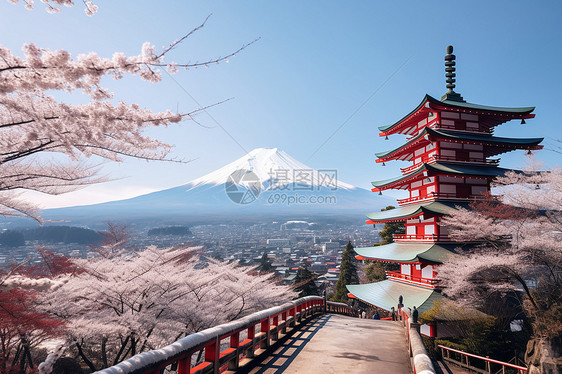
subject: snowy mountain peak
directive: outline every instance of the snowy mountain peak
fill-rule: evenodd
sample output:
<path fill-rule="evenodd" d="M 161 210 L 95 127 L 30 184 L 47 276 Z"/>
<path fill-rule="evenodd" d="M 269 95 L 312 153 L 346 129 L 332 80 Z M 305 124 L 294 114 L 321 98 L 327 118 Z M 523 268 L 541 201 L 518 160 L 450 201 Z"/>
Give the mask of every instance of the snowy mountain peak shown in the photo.
<path fill-rule="evenodd" d="M 292 157 L 282 150 L 275 148 L 256 148 L 247 154 L 217 170 L 190 182 L 185 186 L 190 189 L 203 186 L 212 187 L 226 183 L 229 176 L 238 170 L 246 170 L 254 172 L 261 182 L 262 190 L 267 190 L 275 186 L 295 183 L 311 185 L 315 187 L 322 186 L 327 186 L 341 188 L 347 190 L 355 190 L 355 186 L 337 180 L 337 170 L 315 170 Z"/>

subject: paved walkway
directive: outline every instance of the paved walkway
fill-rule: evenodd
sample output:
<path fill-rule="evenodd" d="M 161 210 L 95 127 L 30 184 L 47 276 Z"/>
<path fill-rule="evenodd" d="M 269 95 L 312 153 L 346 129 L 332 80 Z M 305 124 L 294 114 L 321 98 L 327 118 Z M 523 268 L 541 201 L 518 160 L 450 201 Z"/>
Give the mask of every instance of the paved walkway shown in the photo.
<path fill-rule="evenodd" d="M 316 318 L 304 328 L 297 332 L 275 351 L 275 355 L 268 357 L 250 372 L 254 374 L 284 374 L 333 373 L 377 373 L 410 374 L 410 361 L 405 330 L 399 322 L 352 318 L 346 316 L 326 314 Z"/>

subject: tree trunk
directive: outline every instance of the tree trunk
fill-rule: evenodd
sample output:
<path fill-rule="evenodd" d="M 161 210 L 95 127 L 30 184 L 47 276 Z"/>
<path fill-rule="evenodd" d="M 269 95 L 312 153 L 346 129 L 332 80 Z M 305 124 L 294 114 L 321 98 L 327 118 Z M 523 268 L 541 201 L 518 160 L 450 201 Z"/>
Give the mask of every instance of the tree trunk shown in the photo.
<path fill-rule="evenodd" d="M 79 355 L 88 366 L 92 372 L 95 372 L 96 371 L 96 367 L 95 366 L 88 358 L 83 351 L 81 345 L 77 342 L 75 343 L 78 350 Z"/>
<path fill-rule="evenodd" d="M 527 374 L 562 374 L 562 339 L 558 338 L 554 339 L 546 339 L 536 338 L 530 340 L 528 343 L 525 355 L 525 361 L 528 367 Z"/>

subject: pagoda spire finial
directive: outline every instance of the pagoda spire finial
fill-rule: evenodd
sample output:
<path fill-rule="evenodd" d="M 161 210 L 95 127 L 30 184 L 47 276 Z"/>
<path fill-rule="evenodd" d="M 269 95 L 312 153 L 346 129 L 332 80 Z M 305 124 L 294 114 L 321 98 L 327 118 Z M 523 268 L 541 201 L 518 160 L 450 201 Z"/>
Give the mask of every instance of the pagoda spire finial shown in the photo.
<path fill-rule="evenodd" d="M 455 61 L 456 57 L 453 53 L 453 46 L 449 45 L 446 49 L 447 54 L 446 54 L 445 58 L 446 83 L 447 83 L 446 87 L 448 90 L 446 94 L 442 96 L 441 101 L 449 100 L 451 101 L 466 102 L 459 93 L 455 93 L 454 88 L 456 87 L 455 83 L 456 72 L 455 74 L 456 69 L 455 67 L 456 63 Z"/>
<path fill-rule="evenodd" d="M 446 50 L 447 54 L 445 57 L 445 67 L 446 75 L 447 81 L 446 79 L 447 84 L 446 87 L 450 90 L 446 93 L 454 93 L 455 83 L 455 75 L 456 77 L 455 70 L 456 70 L 455 65 L 455 60 L 456 56 L 453 54 L 453 46 L 449 45 Z"/>

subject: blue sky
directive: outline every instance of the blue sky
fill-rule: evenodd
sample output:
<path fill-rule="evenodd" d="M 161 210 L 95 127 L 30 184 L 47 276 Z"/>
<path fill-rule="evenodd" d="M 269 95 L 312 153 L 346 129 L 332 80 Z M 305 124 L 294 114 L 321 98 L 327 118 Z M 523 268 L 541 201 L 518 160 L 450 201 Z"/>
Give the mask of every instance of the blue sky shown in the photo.
<path fill-rule="evenodd" d="M 23 6 L 0 1 L 0 44 L 18 52 L 24 43 L 32 42 L 44 48 L 69 50 L 73 55 L 94 51 L 107 58 L 117 51 L 138 55 L 143 42 L 149 41 L 160 47 L 182 36 L 213 13 L 205 28 L 189 39 L 169 56 L 168 61 L 181 62 L 203 60 L 226 54 L 257 38 L 261 39 L 225 64 L 214 65 L 207 69 L 181 71 L 172 78 L 164 74 L 163 83 L 152 84 L 133 79 L 105 82 L 119 100 L 139 104 L 155 111 L 169 109 L 187 112 L 199 108 L 189 95 L 202 105 L 208 105 L 233 97 L 231 101 L 210 109 L 210 114 L 236 141 L 232 140 L 206 113 L 197 118 L 205 127 L 189 122 L 150 133 L 176 146 L 173 156 L 195 160 L 187 164 L 151 163 L 129 160 L 121 164 L 105 164 L 102 171 L 116 180 L 53 200 L 43 200 L 47 207 L 115 199 L 183 184 L 216 169 L 258 147 L 277 147 L 314 168 L 338 169 L 340 180 L 368 189 L 371 181 L 396 176 L 403 164 L 394 161 L 385 167 L 374 163 L 374 153 L 393 148 L 405 142 L 402 135 L 394 135 L 387 141 L 379 137 L 377 127 L 394 122 L 416 107 L 426 93 L 438 98 L 446 91 L 443 61 L 446 45 L 453 44 L 457 58 L 457 90 L 469 102 L 499 106 L 536 106 L 536 117 L 523 126 L 516 122 L 501 125 L 495 133 L 500 136 L 528 137 L 545 136 L 545 149 L 537 154 L 547 168 L 559 164 L 560 155 L 552 150 L 562 138 L 559 110 L 562 100 L 562 3 L 558 1 L 476 1 L 464 2 L 442 1 L 346 1 L 186 1 L 96 0 L 100 11 L 93 17 L 85 16 L 81 3 L 56 15 L 47 14 L 39 1 L 34 11 L 26 11 Z M 518 151 L 501 157 L 503 167 L 521 167 L 525 161 L 524 152 Z M 371 99 L 329 140 L 325 142 L 371 94 Z"/>

